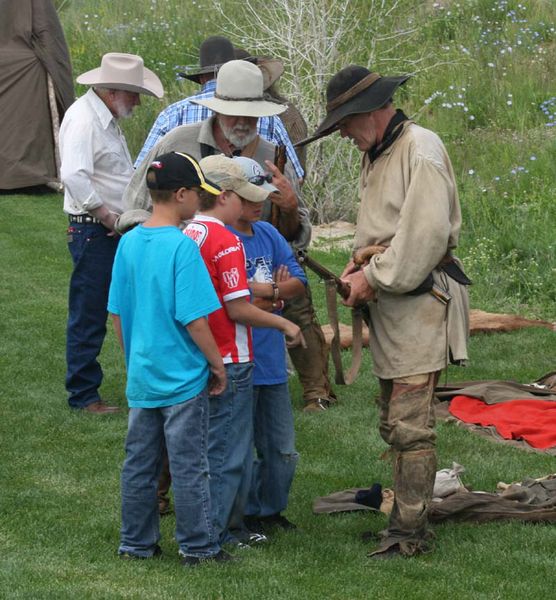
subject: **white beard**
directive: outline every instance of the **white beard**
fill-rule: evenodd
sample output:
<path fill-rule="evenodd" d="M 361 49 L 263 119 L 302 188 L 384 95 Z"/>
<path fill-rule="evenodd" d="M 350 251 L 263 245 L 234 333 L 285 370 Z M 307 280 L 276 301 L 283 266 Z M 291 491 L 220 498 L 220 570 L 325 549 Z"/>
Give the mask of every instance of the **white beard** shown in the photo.
<path fill-rule="evenodd" d="M 243 126 L 227 127 L 220 121 L 220 126 L 225 137 L 229 143 L 238 149 L 242 149 L 245 147 L 255 139 L 257 135 L 257 130 L 256 126 L 252 128 Z"/>

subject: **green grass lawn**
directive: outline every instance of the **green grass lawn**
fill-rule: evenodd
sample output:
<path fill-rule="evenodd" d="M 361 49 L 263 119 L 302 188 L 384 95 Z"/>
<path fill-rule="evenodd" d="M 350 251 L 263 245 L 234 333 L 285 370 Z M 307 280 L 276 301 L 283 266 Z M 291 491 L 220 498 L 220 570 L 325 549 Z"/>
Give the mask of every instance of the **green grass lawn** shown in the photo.
<path fill-rule="evenodd" d="M 314 497 L 352 486 L 391 485 L 390 465 L 378 458 L 385 448 L 376 430 L 377 414 L 372 400 L 378 388 L 370 373 L 370 359 L 366 355 L 361 376 L 350 388 L 338 388 L 339 405 L 317 416 L 301 414 L 300 388 L 295 379 L 291 386 L 296 412 L 297 446 L 301 456 L 286 516 L 299 525 L 299 531 L 274 535 L 268 546 L 242 552 L 242 560 L 234 565 L 202 567 L 188 572 L 179 566 L 171 516 L 162 520 L 162 560 L 132 563 L 120 561 L 116 555 L 119 525 L 119 477 L 126 426 L 125 414 L 103 417 L 71 412 L 66 403 L 64 387 L 64 337 L 70 257 L 65 247 L 65 223 L 61 196 L 0 196 L 1 297 L 3 312 L 0 357 L 1 395 L 0 443 L 3 451 L 0 467 L 0 597 L 33 599 L 84 598 L 291 599 L 498 598 L 551 597 L 555 588 L 556 529 L 549 525 L 500 524 L 482 525 L 443 525 L 436 528 L 436 553 L 414 559 L 374 562 L 365 557 L 370 547 L 359 540 L 362 531 L 382 529 L 386 517 L 359 513 L 334 516 L 312 515 L 311 506 Z M 454 460 L 465 466 L 464 482 L 475 489 L 492 491 L 498 481 L 509 481 L 556 472 L 554 457 L 505 447 L 448 424 L 439 425 L 439 467 L 448 467 Z M 449 379 L 502 378 L 528 382 L 555 368 L 556 335 L 548 330 L 532 329 L 510 334 L 474 337 L 471 342 L 471 363 L 468 368 L 450 370 Z M 125 408 L 123 359 L 110 330 L 101 358 L 105 371 L 104 398 Z M 338 270 L 345 254 L 320 252 L 315 256 Z M 323 287 L 314 280 L 314 296 L 322 307 Z M 475 299 L 474 308 L 485 308 Z"/>

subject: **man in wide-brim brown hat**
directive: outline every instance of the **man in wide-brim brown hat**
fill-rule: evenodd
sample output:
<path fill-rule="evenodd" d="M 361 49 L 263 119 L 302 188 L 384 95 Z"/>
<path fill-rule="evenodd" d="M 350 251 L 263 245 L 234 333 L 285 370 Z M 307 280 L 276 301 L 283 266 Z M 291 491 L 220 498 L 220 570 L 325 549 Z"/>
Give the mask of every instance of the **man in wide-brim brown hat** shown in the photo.
<path fill-rule="evenodd" d="M 436 470 L 433 392 L 440 370 L 449 363 L 460 363 L 467 358 L 468 306 L 466 284 L 470 283 L 451 253 L 457 244 L 461 222 L 461 215 L 453 170 L 444 146 L 436 134 L 415 124 L 392 105 L 392 97 L 397 88 L 408 80 L 408 76 L 383 77 L 360 66 L 351 65 L 338 72 L 327 85 L 327 115 L 313 135 L 302 143 L 307 143 L 338 130 L 341 136 L 351 139 L 363 154 L 359 185 L 360 197 L 353 256 L 341 276 L 351 289 L 346 305 L 369 303 L 371 348 L 375 373 L 380 383 L 380 434 L 393 450 L 395 501 L 388 527 L 382 534 L 379 548 L 370 556 L 380 558 L 401 555 L 408 556 L 428 551 L 430 534 L 427 528 L 427 508 L 431 500 Z"/>

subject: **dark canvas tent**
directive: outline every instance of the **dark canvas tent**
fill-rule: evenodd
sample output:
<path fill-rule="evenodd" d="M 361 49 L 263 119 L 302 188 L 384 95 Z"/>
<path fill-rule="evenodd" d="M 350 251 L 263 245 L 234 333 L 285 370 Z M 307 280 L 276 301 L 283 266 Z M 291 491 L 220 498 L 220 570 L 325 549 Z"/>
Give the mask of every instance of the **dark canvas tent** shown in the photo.
<path fill-rule="evenodd" d="M 0 0 L 0 189 L 6 190 L 49 183 L 58 179 L 56 143 L 58 126 L 65 111 L 74 100 L 74 93 L 69 53 L 60 22 L 51 0 Z"/>

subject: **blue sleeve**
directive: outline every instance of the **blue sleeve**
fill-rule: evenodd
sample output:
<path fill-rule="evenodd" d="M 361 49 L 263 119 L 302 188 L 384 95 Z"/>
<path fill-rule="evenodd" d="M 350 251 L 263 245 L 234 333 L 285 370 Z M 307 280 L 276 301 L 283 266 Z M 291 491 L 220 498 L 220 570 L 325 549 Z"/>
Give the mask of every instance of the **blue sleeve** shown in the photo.
<path fill-rule="evenodd" d="M 185 326 L 196 319 L 207 316 L 221 307 L 208 272 L 200 254 L 198 247 L 189 237 L 183 236 L 183 241 L 179 246 L 176 253 L 175 276 L 175 304 L 176 310 L 175 319 Z"/>
<path fill-rule="evenodd" d="M 122 260 L 121 249 L 122 247 L 120 242 L 114 261 L 112 269 L 111 283 L 110 285 L 107 309 L 110 313 L 118 315 L 120 314 L 120 306 L 121 304 L 120 293 L 122 270 L 121 266 Z"/>
<path fill-rule="evenodd" d="M 301 280 L 304 285 L 307 285 L 307 279 L 305 273 L 296 259 L 290 246 L 284 237 L 279 232 L 279 231 L 270 224 L 264 223 L 271 234 L 273 239 L 273 244 L 274 248 L 273 253 L 273 259 L 274 267 L 277 268 L 282 265 L 286 265 L 291 275 Z"/>

